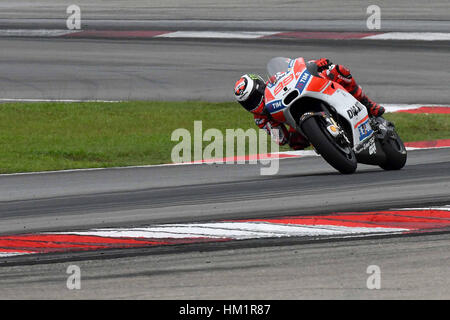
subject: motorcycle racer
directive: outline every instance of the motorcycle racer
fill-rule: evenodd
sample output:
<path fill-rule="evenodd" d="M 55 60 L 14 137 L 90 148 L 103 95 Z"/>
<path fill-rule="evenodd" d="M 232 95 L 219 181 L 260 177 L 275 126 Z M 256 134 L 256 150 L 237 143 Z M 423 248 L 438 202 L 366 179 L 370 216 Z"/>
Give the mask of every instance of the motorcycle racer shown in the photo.
<path fill-rule="evenodd" d="M 287 129 L 285 125 L 274 121 L 265 111 L 264 91 L 267 84 L 260 76 L 253 74 L 244 74 L 235 84 L 234 92 L 236 100 L 248 111 L 254 115 L 255 124 L 261 129 L 263 129 L 280 145 L 284 145 L 288 144 L 293 150 L 302 150 L 309 146 L 309 141 L 293 128 Z M 362 89 L 356 82 L 348 68 L 342 65 L 335 65 L 328 59 L 323 58 L 307 62 L 316 66 L 319 76 L 338 83 L 367 108 L 370 115 L 376 117 L 380 116 L 386 111 L 383 107 L 369 99 Z"/>

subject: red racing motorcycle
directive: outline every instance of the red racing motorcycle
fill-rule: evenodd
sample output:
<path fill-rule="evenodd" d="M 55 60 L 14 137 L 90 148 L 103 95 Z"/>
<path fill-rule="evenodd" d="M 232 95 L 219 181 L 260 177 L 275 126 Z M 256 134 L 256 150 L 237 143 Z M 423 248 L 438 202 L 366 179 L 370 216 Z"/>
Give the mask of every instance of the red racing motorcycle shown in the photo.
<path fill-rule="evenodd" d="M 338 83 L 320 77 L 315 64 L 306 62 L 303 58 L 293 59 L 277 57 L 270 60 L 267 66 L 270 81 L 265 88 L 265 113 L 276 121 L 287 124 L 299 132 L 308 139 L 316 151 L 332 166 L 340 172 L 346 174 L 356 172 L 357 163 L 377 165 L 386 170 L 397 170 L 403 168 L 406 162 L 407 154 L 404 144 L 396 132 L 393 124 L 382 117 L 370 117 L 365 106 L 358 101 Z"/>

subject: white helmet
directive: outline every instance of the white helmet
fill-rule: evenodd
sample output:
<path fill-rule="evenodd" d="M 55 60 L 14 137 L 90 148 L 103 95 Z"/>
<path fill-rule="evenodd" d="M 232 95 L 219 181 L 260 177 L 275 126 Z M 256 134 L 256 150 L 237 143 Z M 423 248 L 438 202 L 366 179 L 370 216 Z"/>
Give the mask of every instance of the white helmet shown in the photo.
<path fill-rule="evenodd" d="M 260 76 L 253 74 L 244 74 L 236 83 L 234 88 L 234 92 L 236 100 L 248 111 L 252 111 L 258 107 L 263 101 L 266 84 L 265 83 Z"/>

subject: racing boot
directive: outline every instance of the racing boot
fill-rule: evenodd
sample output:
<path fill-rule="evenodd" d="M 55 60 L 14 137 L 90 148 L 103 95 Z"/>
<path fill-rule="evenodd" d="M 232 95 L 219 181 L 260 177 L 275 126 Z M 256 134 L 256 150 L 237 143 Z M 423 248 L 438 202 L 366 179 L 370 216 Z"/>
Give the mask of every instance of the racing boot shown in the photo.
<path fill-rule="evenodd" d="M 368 110 L 370 115 L 374 116 L 375 117 L 379 117 L 383 115 L 385 111 L 385 108 L 376 103 L 370 99 L 363 93 L 362 93 L 360 98 L 358 99 Z"/>

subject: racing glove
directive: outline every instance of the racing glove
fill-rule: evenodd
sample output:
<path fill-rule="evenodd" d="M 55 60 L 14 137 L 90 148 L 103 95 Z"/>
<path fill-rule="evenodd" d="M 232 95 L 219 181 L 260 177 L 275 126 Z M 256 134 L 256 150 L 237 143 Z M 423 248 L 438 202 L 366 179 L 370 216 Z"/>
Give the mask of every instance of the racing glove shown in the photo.
<path fill-rule="evenodd" d="M 329 68 L 332 64 L 332 63 L 329 59 L 323 58 L 316 60 L 315 62 L 318 68 L 318 72 L 321 72 Z"/>
<path fill-rule="evenodd" d="M 289 132 L 289 146 L 294 150 L 302 150 L 306 148 L 310 145 L 309 141 L 299 133 L 295 131 L 290 129 Z"/>

